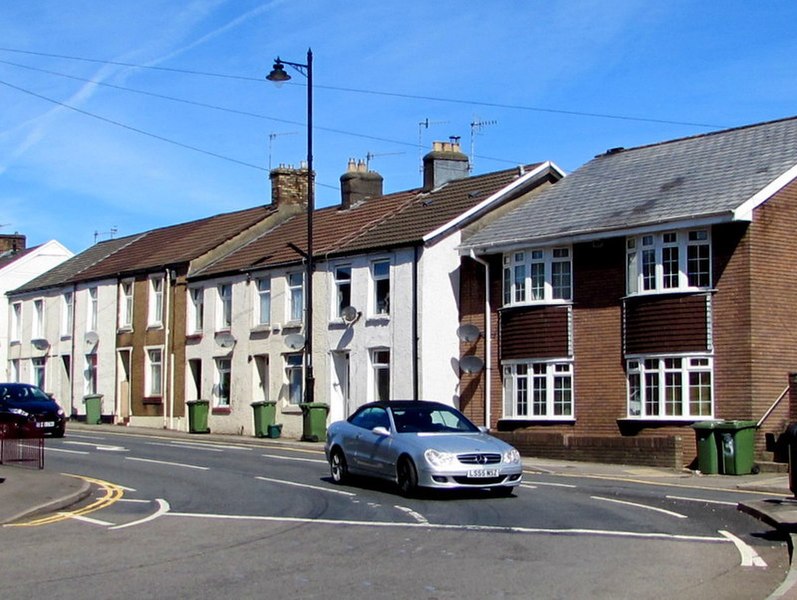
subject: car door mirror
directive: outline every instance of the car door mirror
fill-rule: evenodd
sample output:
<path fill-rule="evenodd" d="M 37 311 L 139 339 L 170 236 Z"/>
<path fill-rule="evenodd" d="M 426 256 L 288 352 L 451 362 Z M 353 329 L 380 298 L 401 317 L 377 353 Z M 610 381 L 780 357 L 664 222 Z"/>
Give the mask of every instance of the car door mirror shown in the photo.
<path fill-rule="evenodd" d="M 377 426 L 372 429 L 372 432 L 377 435 L 382 436 L 389 436 L 390 434 L 389 430 L 386 427 L 382 426 Z"/>
<path fill-rule="evenodd" d="M 489 433 L 489 428 L 486 426 L 479 426 L 478 428 L 480 432 L 485 433 Z"/>

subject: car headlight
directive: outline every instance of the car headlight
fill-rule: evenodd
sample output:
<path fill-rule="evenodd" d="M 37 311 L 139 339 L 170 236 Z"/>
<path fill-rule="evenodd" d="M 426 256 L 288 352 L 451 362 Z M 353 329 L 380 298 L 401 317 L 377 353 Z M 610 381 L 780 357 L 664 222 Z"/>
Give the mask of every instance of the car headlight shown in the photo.
<path fill-rule="evenodd" d="M 503 453 L 503 462 L 507 464 L 515 464 L 520 462 L 521 460 L 520 454 L 517 449 L 513 448 Z"/>
<path fill-rule="evenodd" d="M 9 408 L 9 412 L 13 414 L 19 415 L 24 417 L 28 417 L 29 413 L 22 409 L 16 408 Z"/>
<path fill-rule="evenodd" d="M 63 409 L 59 408 L 57 412 L 57 415 L 60 416 L 65 416 L 65 411 Z"/>
<path fill-rule="evenodd" d="M 427 449 L 424 453 L 425 458 L 432 466 L 439 467 L 449 466 L 456 462 L 456 455 L 453 453 L 440 451 L 433 449 Z"/>

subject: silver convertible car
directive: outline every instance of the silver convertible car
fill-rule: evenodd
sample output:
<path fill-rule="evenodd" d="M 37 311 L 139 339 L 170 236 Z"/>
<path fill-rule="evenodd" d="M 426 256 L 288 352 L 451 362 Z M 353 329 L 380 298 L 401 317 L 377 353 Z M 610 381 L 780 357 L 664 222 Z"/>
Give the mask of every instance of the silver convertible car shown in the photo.
<path fill-rule="evenodd" d="M 328 428 L 325 450 L 333 481 L 341 484 L 351 474 L 378 477 L 395 482 L 404 495 L 413 495 L 418 487 L 429 488 L 489 489 L 496 495 L 509 496 L 522 479 L 522 466 L 519 452 L 510 445 L 486 433 L 452 407 L 432 401 L 391 401 L 365 404 L 346 420 L 333 423 Z"/>

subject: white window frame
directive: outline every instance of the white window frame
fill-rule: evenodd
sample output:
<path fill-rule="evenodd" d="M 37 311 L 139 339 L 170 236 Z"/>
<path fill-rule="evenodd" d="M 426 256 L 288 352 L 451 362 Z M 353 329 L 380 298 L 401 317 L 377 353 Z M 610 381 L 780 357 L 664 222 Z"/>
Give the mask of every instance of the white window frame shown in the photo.
<path fill-rule="evenodd" d="M 162 327 L 163 323 L 165 288 L 165 277 L 161 275 L 148 276 L 149 291 L 148 314 L 148 327 Z"/>
<path fill-rule="evenodd" d="M 87 288 L 87 296 L 88 300 L 87 305 L 87 312 L 88 316 L 87 323 L 87 331 L 93 332 L 97 332 L 98 326 L 98 313 L 99 309 L 98 292 L 98 287 L 95 286 Z"/>
<path fill-rule="evenodd" d="M 22 325 L 22 302 L 15 302 L 12 304 L 11 315 L 11 328 L 9 337 L 10 341 L 18 341 L 21 339 Z"/>
<path fill-rule="evenodd" d="M 713 356 L 706 354 L 670 354 L 628 357 L 626 362 L 627 376 L 627 414 L 629 419 L 658 420 L 672 421 L 683 420 L 712 419 L 714 414 L 714 387 Z M 692 412 L 693 405 L 692 396 L 693 391 L 700 394 L 698 407 L 708 405 L 708 410 Z M 670 409 L 674 404 L 669 390 L 678 390 L 680 411 Z M 653 393 L 656 397 L 650 398 Z"/>
<path fill-rule="evenodd" d="M 219 408 L 229 408 L 231 405 L 232 365 L 232 358 L 228 356 L 226 357 L 218 357 L 214 359 L 214 384 L 213 389 L 214 407 Z"/>
<path fill-rule="evenodd" d="M 187 321 L 188 333 L 189 335 L 202 333 L 204 325 L 204 287 L 188 287 L 188 311 L 189 313 Z"/>
<path fill-rule="evenodd" d="M 503 420 L 570 421 L 575 420 L 575 402 L 573 368 L 572 360 L 567 359 L 531 360 L 504 361 L 503 366 Z"/>
<path fill-rule="evenodd" d="M 711 232 L 710 227 L 672 230 L 626 237 L 626 290 L 628 295 L 640 295 L 702 290 L 710 289 L 712 280 L 712 258 Z M 693 253 L 708 253 L 698 257 Z M 701 269 L 695 270 L 696 264 Z"/>
<path fill-rule="evenodd" d="M 20 359 L 11 359 L 9 362 L 9 382 L 20 382 Z"/>
<path fill-rule="evenodd" d="M 290 353 L 284 355 L 285 376 L 286 378 L 287 399 L 288 403 L 295 406 L 304 402 L 304 353 Z"/>
<path fill-rule="evenodd" d="M 372 376 L 371 397 L 373 401 L 389 401 L 391 398 L 391 387 L 392 383 L 391 372 L 391 353 L 389 348 L 371 348 L 370 355 L 372 370 Z"/>
<path fill-rule="evenodd" d="M 341 264 L 335 266 L 333 272 L 334 285 L 335 293 L 333 297 L 333 301 L 332 314 L 333 318 L 341 318 L 343 315 L 343 309 L 351 305 L 352 299 L 352 276 L 353 270 L 351 264 Z"/>
<path fill-rule="evenodd" d="M 74 292 L 68 291 L 63 293 L 61 297 L 62 299 L 61 304 L 62 308 L 61 319 L 61 329 L 60 334 L 62 338 L 66 338 L 71 337 L 73 328 L 74 310 Z"/>
<path fill-rule="evenodd" d="M 119 287 L 119 329 L 128 330 L 132 329 L 133 323 L 134 291 L 134 280 L 127 279 L 120 282 Z"/>
<path fill-rule="evenodd" d="M 271 278 L 268 276 L 263 276 L 255 279 L 255 284 L 256 302 L 257 310 L 255 311 L 256 325 L 269 325 L 271 321 Z"/>
<path fill-rule="evenodd" d="M 573 301 L 573 255 L 571 246 L 555 246 L 542 248 L 532 248 L 503 254 L 503 306 L 565 303 Z"/>
<path fill-rule="evenodd" d="M 31 339 L 41 339 L 45 337 L 45 302 L 43 298 L 37 298 L 33 300 L 33 317 Z"/>
<path fill-rule="evenodd" d="M 218 302 L 217 319 L 217 331 L 228 331 L 232 329 L 233 311 L 233 287 L 231 283 L 221 283 L 217 285 L 217 298 Z"/>
<path fill-rule="evenodd" d="M 84 362 L 85 366 L 84 373 L 84 390 L 86 395 L 93 395 L 97 393 L 98 387 L 98 355 L 95 353 L 89 353 L 84 355 Z"/>
<path fill-rule="evenodd" d="M 381 316 L 387 316 L 390 314 L 391 288 L 391 275 L 392 267 L 390 259 L 378 259 L 371 262 L 370 269 L 372 289 L 372 299 L 371 314 Z M 377 272 L 382 266 L 386 266 L 387 272 L 385 273 Z M 387 289 L 386 293 L 381 289 L 383 282 L 387 282 Z"/>
<path fill-rule="evenodd" d="M 46 390 L 47 358 L 45 357 L 35 357 L 31 359 L 31 384 L 36 386 L 43 390 Z"/>
<path fill-rule="evenodd" d="M 164 354 L 163 347 L 160 346 L 144 347 L 145 355 L 145 396 L 149 398 L 162 397 L 164 389 Z"/>
<path fill-rule="evenodd" d="M 305 294 L 304 285 L 304 272 L 293 272 L 286 274 L 285 280 L 287 289 L 288 302 L 286 307 L 287 313 L 287 321 L 291 323 L 299 323 L 303 322 L 304 308 L 304 298 Z"/>

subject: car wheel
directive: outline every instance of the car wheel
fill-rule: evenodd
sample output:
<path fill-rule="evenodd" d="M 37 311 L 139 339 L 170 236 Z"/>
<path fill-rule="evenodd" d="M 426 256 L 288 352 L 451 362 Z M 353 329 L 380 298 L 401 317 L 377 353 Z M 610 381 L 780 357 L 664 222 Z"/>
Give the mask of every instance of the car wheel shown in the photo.
<path fill-rule="evenodd" d="M 417 470 L 411 459 L 407 457 L 402 457 L 399 461 L 397 467 L 397 478 L 398 486 L 402 494 L 406 497 L 411 497 L 416 493 L 418 482 Z"/>
<path fill-rule="evenodd" d="M 63 438 L 65 434 L 65 430 L 63 429 L 58 429 L 60 430 L 55 430 L 52 435 L 55 438 Z"/>
<path fill-rule="evenodd" d="M 342 450 L 336 447 L 332 452 L 329 459 L 331 476 L 333 481 L 334 482 L 339 484 L 344 482 L 348 477 L 348 468 L 346 460 Z"/>
<path fill-rule="evenodd" d="M 512 495 L 514 487 L 510 486 L 498 486 L 491 489 L 492 494 L 496 497 L 508 497 Z"/>

